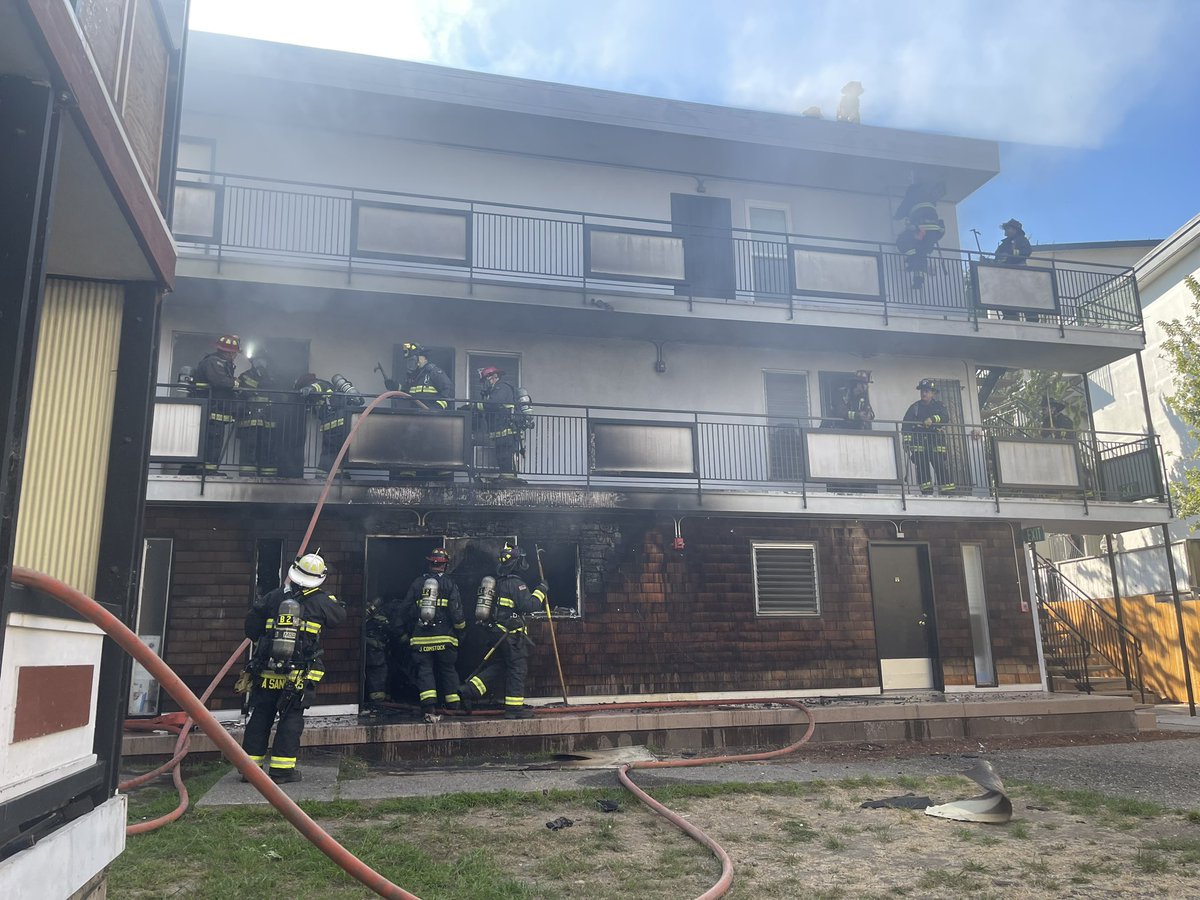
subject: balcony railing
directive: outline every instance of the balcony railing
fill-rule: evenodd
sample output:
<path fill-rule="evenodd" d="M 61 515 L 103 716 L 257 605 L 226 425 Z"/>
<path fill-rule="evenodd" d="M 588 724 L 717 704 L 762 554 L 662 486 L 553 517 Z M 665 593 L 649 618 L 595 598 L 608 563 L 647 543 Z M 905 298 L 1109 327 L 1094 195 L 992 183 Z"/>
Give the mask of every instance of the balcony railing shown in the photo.
<path fill-rule="evenodd" d="M 989 254 L 937 248 L 918 278 L 892 244 L 810 235 L 706 227 L 648 219 L 182 170 L 177 183 L 173 226 L 178 242 L 189 252 L 214 259 L 218 268 L 227 262 L 253 261 L 320 266 L 344 271 L 348 280 L 356 273 L 385 273 L 567 289 L 577 292 L 616 292 L 694 302 L 742 303 L 785 307 L 791 316 L 802 306 L 867 310 L 883 316 L 905 311 L 978 322 L 988 319 L 1023 319 L 1058 326 L 1141 330 L 1141 312 L 1135 279 L 1127 268 L 1033 257 L 1025 266 L 999 266 Z"/>
<path fill-rule="evenodd" d="M 871 431 L 846 430 L 833 420 L 706 412 L 541 404 L 521 431 L 523 450 L 518 459 L 518 475 L 532 485 L 595 490 L 788 493 L 805 503 L 818 493 L 975 498 L 1039 498 L 1083 501 L 1166 502 L 1161 451 L 1156 436 L 1080 431 L 1046 437 L 981 426 L 946 426 L 932 436 L 913 433 L 901 422 L 876 420 Z M 320 478 L 357 412 L 355 407 L 344 410 L 345 425 L 328 425 L 344 413 L 331 413 L 296 392 L 270 392 L 270 401 L 210 400 L 162 385 L 153 426 L 152 475 L 191 474 L 248 480 Z M 465 409 L 442 413 L 379 408 L 354 441 L 343 474 L 356 485 L 424 481 L 467 484 L 498 475 L 498 465 L 486 415 Z M 213 423 L 210 410 L 235 422 L 263 424 L 241 426 Z"/>

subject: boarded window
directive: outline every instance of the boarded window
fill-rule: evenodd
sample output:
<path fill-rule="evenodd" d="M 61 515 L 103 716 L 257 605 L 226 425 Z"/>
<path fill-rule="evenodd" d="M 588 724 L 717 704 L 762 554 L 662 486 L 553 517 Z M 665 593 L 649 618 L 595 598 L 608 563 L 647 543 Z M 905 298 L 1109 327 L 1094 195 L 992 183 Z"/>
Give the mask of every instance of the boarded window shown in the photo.
<path fill-rule="evenodd" d="M 756 543 L 751 545 L 756 604 L 756 614 L 760 616 L 817 616 L 821 615 L 815 543 Z"/>

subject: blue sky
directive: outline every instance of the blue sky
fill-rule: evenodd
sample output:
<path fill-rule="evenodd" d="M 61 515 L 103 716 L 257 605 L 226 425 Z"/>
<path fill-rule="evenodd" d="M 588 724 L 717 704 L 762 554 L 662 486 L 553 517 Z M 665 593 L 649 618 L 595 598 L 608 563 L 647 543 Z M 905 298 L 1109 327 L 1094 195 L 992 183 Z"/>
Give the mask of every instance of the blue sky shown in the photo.
<path fill-rule="evenodd" d="M 863 82 L 862 123 L 1000 140 L 1003 172 L 960 206 L 961 246 L 975 246 L 969 228 L 978 227 L 985 250 L 999 242 L 999 222 L 1016 215 L 1036 243 L 1164 238 L 1200 210 L 1200 54 L 1193 42 L 1200 29 L 1200 0 L 940 0 L 930 3 L 877 0 L 631 0 L 338 0 L 192 0 L 192 26 L 197 29 L 670 98 L 795 113 L 815 105 L 831 118 L 845 81 Z"/>

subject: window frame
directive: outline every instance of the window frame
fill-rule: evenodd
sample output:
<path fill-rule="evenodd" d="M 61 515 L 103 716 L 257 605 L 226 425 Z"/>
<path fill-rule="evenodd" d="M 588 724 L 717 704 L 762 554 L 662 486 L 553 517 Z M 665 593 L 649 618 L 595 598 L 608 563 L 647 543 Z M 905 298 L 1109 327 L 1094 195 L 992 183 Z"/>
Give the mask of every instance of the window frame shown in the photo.
<path fill-rule="evenodd" d="M 788 541 L 784 542 L 762 541 L 751 541 L 752 580 L 754 591 L 756 617 L 771 618 L 823 618 L 823 611 L 818 544 L 812 541 Z M 813 564 L 813 592 L 815 600 L 815 609 L 811 611 L 762 611 L 759 588 L 759 563 L 758 550 L 807 550 L 811 552 Z"/>

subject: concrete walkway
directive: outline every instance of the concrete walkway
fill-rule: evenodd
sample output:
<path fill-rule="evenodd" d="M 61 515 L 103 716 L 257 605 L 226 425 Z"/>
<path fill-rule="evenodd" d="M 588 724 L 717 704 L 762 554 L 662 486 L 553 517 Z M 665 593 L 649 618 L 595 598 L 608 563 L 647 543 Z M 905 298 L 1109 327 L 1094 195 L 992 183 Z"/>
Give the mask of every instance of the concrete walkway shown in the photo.
<path fill-rule="evenodd" d="M 777 762 L 732 764 L 635 773 L 637 783 L 645 787 L 678 783 L 807 781 L 820 779 L 833 780 L 869 775 L 879 777 L 952 775 L 965 771 L 981 756 L 989 760 L 1003 780 L 1037 783 L 1070 790 L 1095 790 L 1105 794 L 1155 801 L 1170 808 L 1200 809 L 1200 741 L 1181 735 L 1179 740 L 1132 741 L 1128 743 L 995 751 L 976 754 L 939 754 L 899 760 L 882 749 L 879 760 L 833 762 L 786 758 Z M 433 796 L 459 792 L 511 790 L 528 791 L 581 788 L 612 788 L 612 796 L 628 803 L 612 769 L 552 769 L 518 764 L 456 768 L 377 767 L 365 777 L 338 781 L 336 758 L 314 755 L 303 768 L 305 781 L 284 788 L 293 798 L 317 800 L 373 800 L 397 797 Z M 240 782 L 238 773 L 232 770 L 199 801 L 200 807 L 266 803 L 252 786 Z"/>
<path fill-rule="evenodd" d="M 1200 733 L 1200 715 L 1192 717 L 1187 703 L 1173 704 L 1158 704 L 1154 709 L 1156 715 L 1158 728 L 1164 730 L 1175 730 L 1196 733 Z"/>

